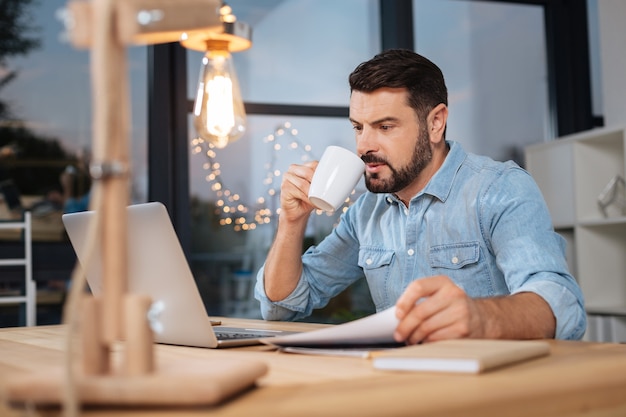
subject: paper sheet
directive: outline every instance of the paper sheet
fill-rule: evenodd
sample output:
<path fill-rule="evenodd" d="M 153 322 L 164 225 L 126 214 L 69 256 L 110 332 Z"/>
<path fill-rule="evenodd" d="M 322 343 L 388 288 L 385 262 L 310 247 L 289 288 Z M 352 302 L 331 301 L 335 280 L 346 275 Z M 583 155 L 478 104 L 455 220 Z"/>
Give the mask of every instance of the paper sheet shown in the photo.
<path fill-rule="evenodd" d="M 393 334 L 398 323 L 395 313 L 395 306 L 378 313 L 346 323 L 317 330 L 290 335 L 261 340 L 265 343 L 279 346 L 326 347 L 397 345 L 393 338 Z"/>

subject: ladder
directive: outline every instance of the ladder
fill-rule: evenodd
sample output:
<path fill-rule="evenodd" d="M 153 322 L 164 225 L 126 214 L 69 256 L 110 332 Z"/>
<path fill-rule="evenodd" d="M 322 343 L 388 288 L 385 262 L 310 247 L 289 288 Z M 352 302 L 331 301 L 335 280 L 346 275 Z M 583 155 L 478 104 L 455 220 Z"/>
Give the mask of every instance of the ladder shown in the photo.
<path fill-rule="evenodd" d="M 24 295 L 14 296 L 0 296 L 0 304 L 15 304 L 24 303 L 26 307 L 26 326 L 36 326 L 36 284 L 32 276 L 32 232 L 31 213 L 25 210 L 21 221 L 0 221 L 0 229 L 23 229 L 24 253 L 24 257 L 15 259 L 0 259 L 0 267 L 7 266 L 23 266 L 25 271 L 24 278 Z"/>

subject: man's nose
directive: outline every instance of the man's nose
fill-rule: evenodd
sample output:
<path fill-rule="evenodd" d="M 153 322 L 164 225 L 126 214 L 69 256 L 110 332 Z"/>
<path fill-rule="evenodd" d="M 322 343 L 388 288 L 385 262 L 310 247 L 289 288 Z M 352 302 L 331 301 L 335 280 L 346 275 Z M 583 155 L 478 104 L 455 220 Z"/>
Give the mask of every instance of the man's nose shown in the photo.
<path fill-rule="evenodd" d="M 357 138 L 357 144 L 356 149 L 359 156 L 365 155 L 371 152 L 377 152 L 377 144 L 374 133 L 371 129 L 364 128 L 361 133 Z"/>

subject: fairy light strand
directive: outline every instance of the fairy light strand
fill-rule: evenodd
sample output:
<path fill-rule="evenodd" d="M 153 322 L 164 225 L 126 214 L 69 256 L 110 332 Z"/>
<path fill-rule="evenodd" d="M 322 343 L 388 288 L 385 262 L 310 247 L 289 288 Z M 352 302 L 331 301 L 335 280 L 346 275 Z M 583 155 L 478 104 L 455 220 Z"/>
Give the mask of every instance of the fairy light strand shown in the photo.
<path fill-rule="evenodd" d="M 200 138 L 193 139 L 191 145 L 193 154 L 204 154 L 207 160 L 203 165 L 203 169 L 207 172 L 205 179 L 210 186 L 210 190 L 214 193 L 217 198 L 215 202 L 215 213 L 219 220 L 219 224 L 223 226 L 230 226 L 236 231 L 248 231 L 256 229 L 258 225 L 269 224 L 280 214 L 279 198 L 281 178 L 283 173 L 277 165 L 280 160 L 296 161 L 291 155 L 288 159 L 279 157 L 283 152 L 300 153 L 299 162 L 303 163 L 316 159 L 312 152 L 311 145 L 302 143 L 298 137 L 298 130 L 292 127 L 288 121 L 279 126 L 270 134 L 263 138 L 263 142 L 270 145 L 272 150 L 270 160 L 264 165 L 265 171 L 263 182 L 265 189 L 263 195 L 257 197 L 252 206 L 245 203 L 239 194 L 226 187 L 221 175 L 221 165 L 218 158 L 217 148 L 211 143 L 207 142 Z M 354 192 L 348 197 L 341 208 L 343 213 L 351 203 Z M 315 215 L 323 215 L 332 216 L 335 214 L 325 212 L 321 210 L 315 210 Z"/>

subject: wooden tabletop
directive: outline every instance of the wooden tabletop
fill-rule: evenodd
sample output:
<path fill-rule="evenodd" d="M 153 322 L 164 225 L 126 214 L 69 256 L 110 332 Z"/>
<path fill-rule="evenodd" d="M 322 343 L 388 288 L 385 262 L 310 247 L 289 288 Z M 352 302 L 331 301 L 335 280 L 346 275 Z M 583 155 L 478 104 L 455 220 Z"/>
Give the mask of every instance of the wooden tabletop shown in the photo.
<path fill-rule="evenodd" d="M 92 416 L 181 416 L 185 415 L 246 416 L 250 415 L 261 416 L 414 416 L 626 416 L 626 345 L 579 342 L 551 341 L 551 355 L 478 375 L 461 375 L 411 372 L 407 373 L 374 370 L 369 359 L 315 356 L 280 353 L 266 346 L 224 349 L 207 349 L 162 345 L 156 345 L 155 354 L 160 364 L 174 360 L 201 361 L 216 358 L 262 361 L 268 365 L 270 371 L 258 380 L 255 387 L 217 406 L 176 409 L 116 408 L 90 408 L 82 414 Z M 14 376 L 37 371 L 43 367 L 63 363 L 64 329 L 61 325 L 40 327 L 0 329 L 0 389 Z M 222 319 L 224 325 L 249 325 L 290 330 L 309 330 L 320 326 L 306 323 L 276 323 L 235 319 Z M 11 408 L 2 400 L 0 415 L 17 416 L 24 415 L 24 409 Z M 46 410 L 39 415 L 59 415 L 59 410 Z"/>

